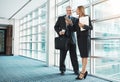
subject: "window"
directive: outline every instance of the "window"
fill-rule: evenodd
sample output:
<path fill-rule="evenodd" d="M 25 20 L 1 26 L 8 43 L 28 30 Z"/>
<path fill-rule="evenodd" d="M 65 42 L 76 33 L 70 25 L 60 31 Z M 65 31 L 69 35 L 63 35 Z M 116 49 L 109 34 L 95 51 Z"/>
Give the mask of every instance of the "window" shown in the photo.
<path fill-rule="evenodd" d="M 30 13 L 21 19 L 20 24 L 20 29 L 21 27 L 20 32 L 20 54 L 25 56 L 37 59 L 44 61 L 46 61 L 47 45 L 46 46 L 47 42 L 46 40 L 47 34 L 47 21 L 46 23 L 47 19 L 47 4 L 45 1 L 45 3 L 41 5 L 41 6 Z"/>
<path fill-rule="evenodd" d="M 95 2 L 98 4 L 92 5 L 93 11 L 93 19 L 98 19 L 94 21 L 93 35 L 95 35 L 91 38 L 100 38 L 97 40 L 92 40 L 92 58 L 91 60 L 94 61 L 92 66 L 96 69 L 92 69 L 95 71 L 91 74 L 95 74 L 94 75 L 109 79 L 118 81 L 120 80 L 118 76 L 120 75 L 120 61 L 119 57 L 120 57 L 119 51 L 120 47 L 120 38 L 119 40 L 120 35 L 119 30 L 120 32 L 120 23 L 119 13 L 120 15 L 119 6 L 119 1 L 107 0 L 100 2 Z M 96 1 L 98 0 L 94 0 L 92 1 Z"/>

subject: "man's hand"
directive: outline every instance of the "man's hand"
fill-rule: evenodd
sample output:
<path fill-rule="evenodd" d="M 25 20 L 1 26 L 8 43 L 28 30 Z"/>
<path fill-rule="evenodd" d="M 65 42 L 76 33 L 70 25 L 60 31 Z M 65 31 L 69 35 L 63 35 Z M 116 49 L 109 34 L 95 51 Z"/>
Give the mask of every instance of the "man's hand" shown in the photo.
<path fill-rule="evenodd" d="M 65 18 L 66 25 L 73 25 L 73 24 L 72 20 L 66 17 Z"/>
<path fill-rule="evenodd" d="M 62 31 L 59 32 L 60 35 L 64 35 L 66 33 Z"/>

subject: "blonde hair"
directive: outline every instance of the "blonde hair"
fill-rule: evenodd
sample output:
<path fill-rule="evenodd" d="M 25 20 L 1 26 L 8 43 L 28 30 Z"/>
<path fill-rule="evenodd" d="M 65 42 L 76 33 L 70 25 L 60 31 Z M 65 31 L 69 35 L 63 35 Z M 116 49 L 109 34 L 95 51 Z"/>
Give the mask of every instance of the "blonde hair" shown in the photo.
<path fill-rule="evenodd" d="M 85 10 L 84 6 L 79 6 L 77 7 L 79 11 L 82 15 L 83 16 L 85 16 Z"/>

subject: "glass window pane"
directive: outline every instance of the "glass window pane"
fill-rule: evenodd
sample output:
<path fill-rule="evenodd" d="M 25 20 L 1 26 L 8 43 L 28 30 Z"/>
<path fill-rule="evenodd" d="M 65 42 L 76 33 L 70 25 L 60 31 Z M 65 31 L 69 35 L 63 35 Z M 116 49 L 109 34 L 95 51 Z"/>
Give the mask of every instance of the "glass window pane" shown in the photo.
<path fill-rule="evenodd" d="M 119 7 L 120 3 L 119 5 L 120 1 L 118 0 L 116 1 L 112 0 L 108 0 L 105 2 L 101 3 L 94 6 L 94 18 L 96 19 L 108 17 L 118 15 L 120 14 L 120 9 L 119 11 L 120 7 L 120 5 Z"/>
<path fill-rule="evenodd" d="M 120 31 L 119 33 L 120 29 L 120 25 L 119 21 L 120 23 L 120 18 L 117 19 L 109 20 L 108 21 L 96 22 L 94 26 L 95 28 L 94 27 L 95 33 L 95 37 L 120 37 Z"/>
<path fill-rule="evenodd" d="M 38 20 L 39 24 L 45 22 L 46 22 L 47 16 L 47 12 L 46 8 L 47 10 L 47 5 L 45 3 L 39 10 L 39 14 L 40 14 L 39 18 L 39 22 Z"/>
<path fill-rule="evenodd" d="M 69 2 L 67 2 L 63 4 L 59 6 L 58 5 L 57 13 L 58 15 L 56 16 L 58 16 L 62 15 L 66 13 L 66 6 L 70 5 L 69 4 Z"/>
<path fill-rule="evenodd" d="M 38 9 L 34 11 L 35 17 L 39 16 L 38 15 Z"/>
<path fill-rule="evenodd" d="M 76 10 L 77 6 L 84 5 L 82 6 L 89 4 L 90 3 L 89 0 L 72 0 L 72 6 L 74 10 L 75 8 Z"/>
<path fill-rule="evenodd" d="M 32 34 L 34 34 L 38 33 L 38 31 L 37 27 L 33 27 L 32 30 Z"/>
<path fill-rule="evenodd" d="M 21 26 L 23 23 L 23 19 L 21 19 L 20 22 Z"/>
<path fill-rule="evenodd" d="M 95 63 L 95 75 L 98 76 L 109 79 L 110 80 L 117 80 L 114 82 L 119 82 L 120 80 L 120 59 L 113 59 L 115 58 L 108 59 L 104 58 L 106 59 L 102 58 L 104 59 L 94 59 Z"/>
<path fill-rule="evenodd" d="M 95 49 L 94 47 L 95 51 L 94 49 L 95 53 L 94 51 L 94 56 L 107 57 L 112 57 L 113 59 L 113 56 L 119 58 L 120 52 L 119 54 L 120 46 L 120 40 L 118 39 L 119 40 L 114 39 L 116 40 L 96 40 L 95 43 Z"/>
<path fill-rule="evenodd" d="M 27 17 L 24 17 L 23 21 L 24 23 L 27 22 Z"/>
<path fill-rule="evenodd" d="M 37 35 L 36 37 L 36 35 L 32 35 L 32 42 L 36 42 Z"/>
<path fill-rule="evenodd" d="M 57 3 L 59 3 L 65 0 L 56 0 Z"/>
<path fill-rule="evenodd" d="M 38 37 L 38 42 L 41 42 L 42 40 L 41 34 L 39 34 Z"/>
<path fill-rule="evenodd" d="M 85 12 L 87 16 L 88 14 L 90 17 L 90 7 L 86 7 L 88 8 L 85 8 Z"/>
<path fill-rule="evenodd" d="M 28 18 L 28 21 L 32 19 L 32 13 L 29 14 L 27 20 Z"/>

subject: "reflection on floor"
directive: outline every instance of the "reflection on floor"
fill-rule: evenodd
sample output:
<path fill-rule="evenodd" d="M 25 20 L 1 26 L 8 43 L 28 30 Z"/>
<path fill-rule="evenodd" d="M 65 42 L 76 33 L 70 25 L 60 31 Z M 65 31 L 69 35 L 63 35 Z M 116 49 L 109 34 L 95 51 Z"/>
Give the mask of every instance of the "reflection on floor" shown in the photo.
<path fill-rule="evenodd" d="M 110 81 L 103 80 L 89 75 L 86 79 L 81 81 L 77 80 L 75 80 L 76 75 L 74 75 L 72 71 L 69 71 L 67 70 L 65 75 L 63 76 L 62 77 L 59 73 L 59 69 L 56 67 L 49 67 L 45 66 L 45 62 L 44 64 L 43 62 L 31 59 L 19 56 L 0 56 L 0 82 L 108 82 Z"/>

